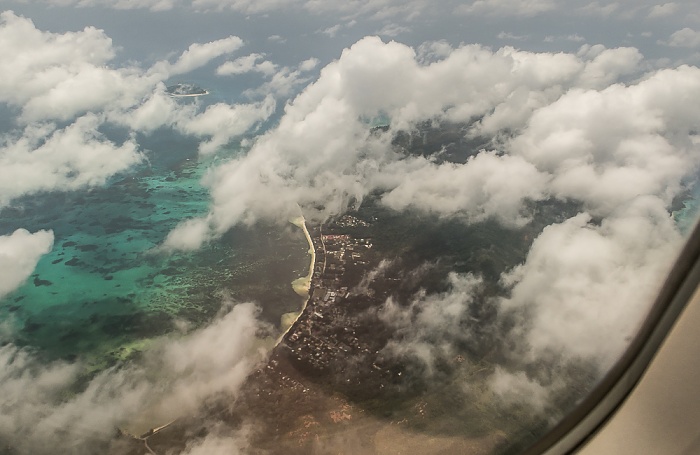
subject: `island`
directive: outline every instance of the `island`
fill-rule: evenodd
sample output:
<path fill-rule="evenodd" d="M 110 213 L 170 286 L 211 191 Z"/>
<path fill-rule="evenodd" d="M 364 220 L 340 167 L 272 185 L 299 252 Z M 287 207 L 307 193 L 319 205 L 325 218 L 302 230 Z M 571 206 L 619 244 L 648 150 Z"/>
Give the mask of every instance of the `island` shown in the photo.
<path fill-rule="evenodd" d="M 173 97 L 196 97 L 206 95 L 210 93 L 206 90 L 196 85 L 187 83 L 176 83 L 178 84 L 171 85 L 166 88 L 166 93 Z"/>

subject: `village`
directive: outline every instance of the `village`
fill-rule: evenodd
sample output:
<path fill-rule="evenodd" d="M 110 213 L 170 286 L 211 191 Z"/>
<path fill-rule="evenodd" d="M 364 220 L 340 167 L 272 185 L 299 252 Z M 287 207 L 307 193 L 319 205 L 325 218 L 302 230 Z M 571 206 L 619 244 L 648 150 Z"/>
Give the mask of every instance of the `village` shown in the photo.
<path fill-rule="evenodd" d="M 320 225 L 311 229 L 311 235 L 316 253 L 316 260 L 309 291 L 309 300 L 302 314 L 282 341 L 289 352 L 289 359 L 300 369 L 313 376 L 337 373 L 341 365 L 347 366 L 347 360 L 352 357 L 360 357 L 366 359 L 376 359 L 380 351 L 375 338 L 360 334 L 367 328 L 358 320 L 356 312 L 351 308 L 358 300 L 352 298 L 359 281 L 367 272 L 372 261 L 371 253 L 373 245 L 371 238 L 342 233 L 352 227 L 356 231 L 366 231 L 370 224 L 351 215 L 346 215 L 329 225 Z M 346 382 L 359 381 L 359 375 L 348 374 L 343 377 Z M 376 373 L 382 371 L 381 367 L 372 361 L 372 369 Z"/>

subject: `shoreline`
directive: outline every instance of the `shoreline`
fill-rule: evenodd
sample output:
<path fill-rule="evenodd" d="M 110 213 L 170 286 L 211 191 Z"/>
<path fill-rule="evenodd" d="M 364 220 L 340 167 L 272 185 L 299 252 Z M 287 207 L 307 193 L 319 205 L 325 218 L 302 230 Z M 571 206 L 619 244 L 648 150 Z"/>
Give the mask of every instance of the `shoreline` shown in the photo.
<path fill-rule="evenodd" d="M 278 338 L 275 344 L 275 348 L 279 344 L 296 323 L 305 310 L 311 297 L 309 293 L 311 281 L 312 280 L 316 259 L 315 248 L 310 234 L 307 227 L 303 215 L 289 221 L 302 229 L 309 245 L 309 251 L 311 258 L 308 274 L 304 277 L 298 278 L 292 282 L 292 286 L 295 292 L 304 298 L 302 306 L 298 312 L 286 313 L 291 314 L 297 313 L 295 317 Z M 282 326 L 282 321 L 279 322 Z"/>

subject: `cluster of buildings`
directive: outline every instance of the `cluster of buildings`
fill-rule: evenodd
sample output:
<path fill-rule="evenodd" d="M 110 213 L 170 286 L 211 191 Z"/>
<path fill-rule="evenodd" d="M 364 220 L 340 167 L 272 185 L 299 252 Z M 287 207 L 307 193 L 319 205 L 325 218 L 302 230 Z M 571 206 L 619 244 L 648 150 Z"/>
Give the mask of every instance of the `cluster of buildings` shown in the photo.
<path fill-rule="evenodd" d="M 357 334 L 360 325 L 347 306 L 352 304 L 349 300 L 354 285 L 352 276 L 356 277 L 366 269 L 370 261 L 369 255 L 372 247 L 371 238 L 357 238 L 345 233 L 323 233 L 323 226 L 313 228 L 311 237 L 317 254 L 309 292 L 309 300 L 302 314 L 284 338 L 284 343 L 290 351 L 292 361 L 296 360 L 304 369 L 319 372 L 333 368 L 331 363 L 339 358 L 344 359 L 351 355 L 368 354 L 372 348 L 367 339 L 363 340 Z M 326 228 L 337 231 L 339 227 L 355 226 L 368 227 L 368 223 L 350 215 L 346 215 Z"/>

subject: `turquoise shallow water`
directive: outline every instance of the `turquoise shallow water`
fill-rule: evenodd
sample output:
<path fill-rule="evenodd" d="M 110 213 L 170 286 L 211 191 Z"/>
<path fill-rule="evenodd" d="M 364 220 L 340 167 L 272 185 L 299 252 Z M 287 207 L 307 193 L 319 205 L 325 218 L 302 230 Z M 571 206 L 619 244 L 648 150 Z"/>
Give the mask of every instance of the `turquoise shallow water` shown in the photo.
<path fill-rule="evenodd" d="M 700 182 L 696 182 L 694 186 L 691 189 L 687 198 L 683 202 L 683 208 L 673 212 L 673 217 L 682 233 L 687 236 L 695 225 L 700 214 Z"/>
<path fill-rule="evenodd" d="M 202 162 L 196 157 L 197 142 L 165 129 L 139 141 L 148 154 L 148 162 L 129 173 L 116 177 L 104 187 L 74 192 L 45 194 L 28 197 L 0 212 L 0 236 L 21 227 L 29 230 L 52 229 L 56 238 L 52 251 L 40 259 L 32 277 L 20 288 L 0 301 L 0 318 L 10 321 L 14 335 L 13 342 L 34 347 L 50 358 L 90 357 L 98 368 L 123 358 L 151 338 L 172 331 L 176 320 L 185 320 L 195 325 L 204 324 L 217 312 L 224 293 L 236 299 L 258 301 L 263 308 L 262 317 L 274 325 L 279 321 L 279 315 L 298 307 L 299 301 L 289 283 L 308 268 L 307 244 L 302 231 L 292 225 L 233 230 L 219 240 L 194 253 L 183 253 L 166 256 L 149 253 L 179 221 L 206 213 L 209 201 L 207 190 L 199 184 L 201 177 L 217 158 Z"/>

